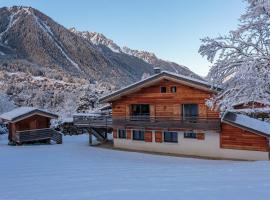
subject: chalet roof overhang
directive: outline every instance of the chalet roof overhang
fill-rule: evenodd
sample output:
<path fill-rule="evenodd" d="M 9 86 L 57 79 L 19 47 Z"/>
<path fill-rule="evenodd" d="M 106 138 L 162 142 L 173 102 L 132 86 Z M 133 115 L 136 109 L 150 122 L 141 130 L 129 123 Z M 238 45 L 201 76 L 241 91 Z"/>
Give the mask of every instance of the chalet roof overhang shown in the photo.
<path fill-rule="evenodd" d="M 1 119 L 6 122 L 9 122 L 14 123 L 30 117 L 34 115 L 37 115 L 46 117 L 52 119 L 57 119 L 58 117 L 58 115 L 44 110 L 32 107 L 19 107 L 9 112 L 5 113 L 1 115 L 0 114 L 0 119 Z"/>
<path fill-rule="evenodd" d="M 179 83 L 185 85 L 196 88 L 201 90 L 206 91 L 213 93 L 215 93 L 220 90 L 222 88 L 214 87 L 210 84 L 208 82 L 189 77 L 178 74 L 173 73 L 164 71 L 160 72 L 162 73 L 156 74 L 145 79 L 137 82 L 126 87 L 116 91 L 108 95 L 101 97 L 99 100 L 100 103 L 109 103 L 118 99 L 122 97 L 123 96 L 136 92 L 143 88 L 148 87 L 164 79 Z"/>
<path fill-rule="evenodd" d="M 270 137 L 270 123 L 266 122 L 256 119 L 250 117 L 245 115 L 227 111 L 223 116 L 221 120 L 222 122 L 239 128 L 248 131 L 253 132 L 253 133 L 267 137 Z"/>

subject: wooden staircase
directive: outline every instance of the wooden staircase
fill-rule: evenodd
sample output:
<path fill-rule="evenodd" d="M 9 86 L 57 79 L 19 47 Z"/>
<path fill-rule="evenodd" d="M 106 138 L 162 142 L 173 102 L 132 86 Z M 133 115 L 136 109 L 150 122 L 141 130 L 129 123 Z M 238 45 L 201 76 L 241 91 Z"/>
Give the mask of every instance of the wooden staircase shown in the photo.
<path fill-rule="evenodd" d="M 92 136 L 93 135 L 97 140 L 99 142 L 102 144 L 107 142 L 107 130 L 103 128 L 96 128 L 90 127 L 92 128 L 88 128 L 89 132 L 89 144 L 92 145 L 93 145 Z"/>
<path fill-rule="evenodd" d="M 79 114 L 75 114 L 73 117 L 73 122 L 68 124 L 65 124 L 65 127 L 63 127 L 63 132 L 66 133 L 70 134 L 71 130 L 73 131 L 72 135 L 76 135 L 79 133 L 83 134 L 86 130 L 89 135 L 89 143 L 90 145 L 94 145 L 93 139 L 92 136 L 94 136 L 99 143 L 99 144 L 103 144 L 107 142 L 107 134 L 112 132 L 112 120 L 111 116 L 105 113 L 105 114 L 101 112 L 99 113 L 85 114 L 83 113 Z"/>
<path fill-rule="evenodd" d="M 59 132 L 55 130 L 52 130 L 52 135 L 51 140 L 55 141 L 57 145 L 58 144 L 62 144 L 63 140 L 62 138 L 62 134 Z"/>

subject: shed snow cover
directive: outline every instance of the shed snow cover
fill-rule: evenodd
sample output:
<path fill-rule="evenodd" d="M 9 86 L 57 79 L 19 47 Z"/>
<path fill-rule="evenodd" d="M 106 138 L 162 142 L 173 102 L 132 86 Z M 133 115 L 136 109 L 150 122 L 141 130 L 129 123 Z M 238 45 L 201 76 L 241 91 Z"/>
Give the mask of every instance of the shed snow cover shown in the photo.
<path fill-rule="evenodd" d="M 8 112 L 1 115 L 0 114 L 0 118 L 6 121 L 16 121 L 21 119 L 27 116 L 32 116 L 30 115 L 38 114 L 44 116 L 46 116 L 52 118 L 58 118 L 58 115 L 52 113 L 44 110 L 32 107 L 20 107 Z"/>
<path fill-rule="evenodd" d="M 223 115 L 222 120 L 222 122 L 238 126 L 241 128 L 249 130 L 249 131 L 264 135 L 270 137 L 270 123 L 266 122 L 256 119 L 252 118 L 242 114 L 239 114 L 231 112 L 227 112 Z"/>

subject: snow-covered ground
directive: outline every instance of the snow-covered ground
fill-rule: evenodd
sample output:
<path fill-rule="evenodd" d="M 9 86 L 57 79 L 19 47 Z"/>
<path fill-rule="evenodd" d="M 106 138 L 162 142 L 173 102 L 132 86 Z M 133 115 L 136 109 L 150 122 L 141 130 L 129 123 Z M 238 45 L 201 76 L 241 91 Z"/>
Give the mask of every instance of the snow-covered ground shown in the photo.
<path fill-rule="evenodd" d="M 266 161 L 252 162 L 225 161 L 209 160 L 163 156 L 129 152 L 119 151 L 88 146 L 88 140 L 87 136 L 65 136 L 63 145 L 7 146 L 6 136 L 0 135 L 0 200 L 46 200 L 50 199 L 57 200 L 113 200 L 130 199 L 134 200 L 165 199 L 169 200 L 186 199 L 205 199 L 209 200 L 232 199 L 269 199 L 270 195 L 270 162 Z"/>

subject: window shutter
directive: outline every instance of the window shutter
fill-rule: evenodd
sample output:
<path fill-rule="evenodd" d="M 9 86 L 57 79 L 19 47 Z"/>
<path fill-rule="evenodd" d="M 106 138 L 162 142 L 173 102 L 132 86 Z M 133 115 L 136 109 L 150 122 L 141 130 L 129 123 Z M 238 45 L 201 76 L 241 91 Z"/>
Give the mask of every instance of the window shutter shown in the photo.
<path fill-rule="evenodd" d="M 126 130 L 127 134 L 127 139 L 131 139 L 131 130 Z"/>
<path fill-rule="evenodd" d="M 197 133 L 197 139 L 200 140 L 204 140 L 205 138 L 205 134 L 203 133 Z"/>
<path fill-rule="evenodd" d="M 158 143 L 162 143 L 163 142 L 162 139 L 162 131 L 155 131 L 155 142 Z"/>
<path fill-rule="evenodd" d="M 113 138 L 117 138 L 117 129 L 116 129 L 114 130 L 113 131 Z"/>
<path fill-rule="evenodd" d="M 145 136 L 144 139 L 145 137 L 145 142 L 152 142 L 152 131 L 145 131 Z"/>

